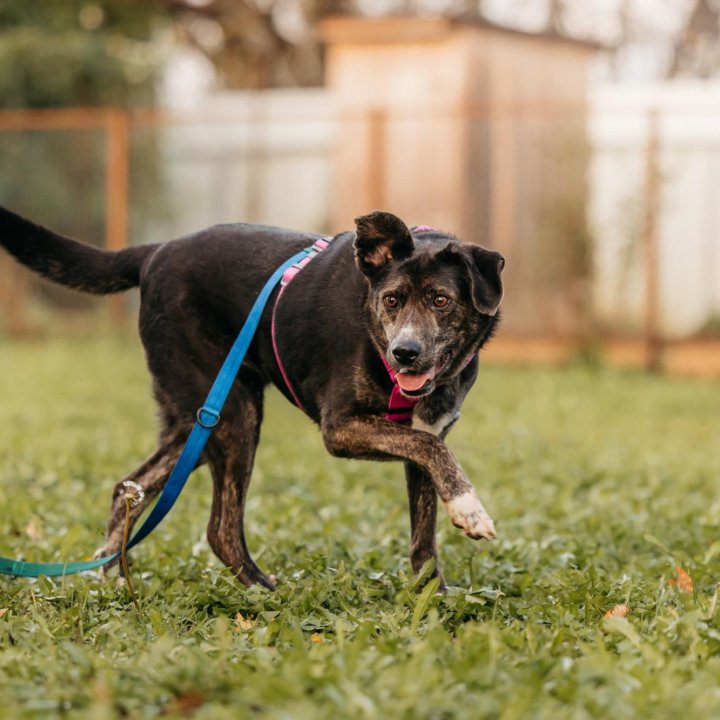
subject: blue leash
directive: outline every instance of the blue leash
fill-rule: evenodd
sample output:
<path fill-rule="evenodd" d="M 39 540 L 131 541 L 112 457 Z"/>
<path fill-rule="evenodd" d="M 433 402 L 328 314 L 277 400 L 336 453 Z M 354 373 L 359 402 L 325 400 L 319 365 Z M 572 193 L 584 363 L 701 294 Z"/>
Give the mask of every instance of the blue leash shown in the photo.
<path fill-rule="evenodd" d="M 197 412 L 197 420 L 157 502 L 141 527 L 128 542 L 127 549 L 132 548 L 149 535 L 168 513 L 179 496 L 189 476 L 195 469 L 205 445 L 220 418 L 220 414 L 258 326 L 264 309 L 272 292 L 287 270 L 310 254 L 313 248 L 308 247 L 296 254 L 276 269 L 259 294 L 240 332 L 222 366 L 203 405 Z M 118 558 L 120 553 L 87 561 L 59 563 L 36 563 L 0 557 L 0 574 L 25 577 L 50 576 L 62 576 L 98 568 Z"/>

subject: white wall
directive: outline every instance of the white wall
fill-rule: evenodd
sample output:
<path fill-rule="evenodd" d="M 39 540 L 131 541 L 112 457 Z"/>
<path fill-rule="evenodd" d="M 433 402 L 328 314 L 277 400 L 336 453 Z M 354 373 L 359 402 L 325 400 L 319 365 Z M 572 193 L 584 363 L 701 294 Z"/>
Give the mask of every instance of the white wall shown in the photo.
<path fill-rule="evenodd" d="M 641 326 L 644 309 L 644 266 L 642 228 L 645 206 L 646 152 L 650 110 L 658 113 L 661 196 L 658 218 L 660 319 L 662 332 L 669 338 L 679 338 L 698 332 L 709 319 L 720 317 L 720 83 L 683 81 L 639 86 L 604 86 L 592 91 L 589 129 L 593 153 L 590 171 L 590 219 L 596 242 L 594 300 L 599 319 L 609 328 L 636 329 Z"/>
<path fill-rule="evenodd" d="M 331 98 L 325 90 L 275 90 L 258 93 L 247 92 L 219 93 L 207 97 L 200 107 L 180 113 L 177 120 L 163 126 L 160 134 L 166 191 L 167 218 L 161 223 L 153 223 L 148 240 L 174 237 L 218 223 L 229 222 L 251 222 L 324 232 L 328 223 L 328 198 L 331 192 L 332 152 L 336 126 Z"/>

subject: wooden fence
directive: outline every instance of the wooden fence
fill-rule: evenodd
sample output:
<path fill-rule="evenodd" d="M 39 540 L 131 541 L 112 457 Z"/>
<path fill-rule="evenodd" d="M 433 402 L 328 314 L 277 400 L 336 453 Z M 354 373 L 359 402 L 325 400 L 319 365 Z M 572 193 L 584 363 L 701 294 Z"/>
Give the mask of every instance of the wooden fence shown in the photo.
<path fill-rule="evenodd" d="M 104 232 L 103 247 L 119 250 L 132 242 L 166 239 L 215 222 L 244 220 L 284 225 L 323 232 L 335 230 L 332 209 L 334 205 L 334 153 L 339 139 L 339 117 L 327 92 L 254 97 L 226 97 L 199 112 L 152 110 L 87 109 L 0 111 L 0 140 L 15 133 L 96 132 L 103 139 L 97 152 L 104 157 L 102 182 Z M 669 337 L 666 328 L 668 310 L 684 301 L 668 295 L 667 273 L 672 271 L 673 241 L 684 242 L 687 253 L 705 253 L 712 241 L 696 247 L 700 237 L 676 238 L 678 209 L 668 195 L 668 184 L 683 182 L 682 195 L 703 191 L 711 208 L 717 186 L 690 185 L 681 171 L 682 150 L 674 151 L 672 115 L 662 103 L 649 102 L 630 108 L 643 127 L 628 138 L 623 129 L 614 130 L 613 113 L 622 115 L 623 102 L 598 95 L 590 103 L 590 171 L 588 187 L 589 218 L 595 241 L 594 311 L 602 323 L 600 340 L 625 364 L 640 364 L 652 369 L 673 364 L 680 355 L 680 337 Z M 529 243 L 536 228 L 526 212 L 528 193 L 517 184 L 507 193 L 507 177 L 522 177 L 524 149 L 534 136 L 525 134 L 525 128 L 536 129 L 538 122 L 555 122 L 537 108 L 507 107 L 502 117 L 476 106 L 468 115 L 474 123 L 509 122 L 502 136 L 513 145 L 512 164 L 502 170 L 503 187 L 496 187 L 491 175 L 469 190 L 469 197 L 487 203 L 487 193 L 497 193 L 489 199 L 503 224 L 523 228 Z M 166 219 L 154 220 L 148 234 L 130 237 L 133 208 L 132 154 L 133 136 L 139 132 L 156 132 L 162 138 L 160 163 L 171 168 L 166 179 L 174 203 Z M 635 187 L 633 199 L 641 220 L 631 241 L 637 246 L 630 283 L 624 291 L 637 300 L 619 304 L 617 309 L 607 303 L 609 277 L 615 272 L 622 247 L 617 230 L 608 219 L 623 199 L 615 186 L 629 174 L 625 166 L 633 168 Z M 551 330 L 523 332 L 521 317 L 492 351 L 499 357 L 559 359 L 577 352 L 577 337 Z M 368 111 L 372 151 L 380 159 L 402 119 L 376 109 Z M 386 204 L 388 185 L 387 163 L 377 160 L 371 195 L 378 206 Z M 528 266 L 521 283 L 511 284 L 507 293 L 522 294 L 535 273 L 543 273 L 542 254 Z M 124 323 L 128 311 L 125 298 L 112 298 L 109 305 L 113 322 Z M 22 293 L 8 287 L 7 296 L 17 312 L 22 312 Z M 693 357 L 712 357 L 710 353 L 692 337 Z M 704 227 L 697 217 L 688 215 L 685 225 Z M 711 265 L 712 257 L 701 254 L 699 264 Z M 611 245 L 614 262 L 603 264 Z M 692 366 L 694 361 L 682 359 L 679 366 Z M 534 181 L 525 179 L 523 187 L 531 189 Z M 487 164 L 488 158 L 477 157 L 474 161 Z M 687 284 L 692 296 L 694 279 Z"/>

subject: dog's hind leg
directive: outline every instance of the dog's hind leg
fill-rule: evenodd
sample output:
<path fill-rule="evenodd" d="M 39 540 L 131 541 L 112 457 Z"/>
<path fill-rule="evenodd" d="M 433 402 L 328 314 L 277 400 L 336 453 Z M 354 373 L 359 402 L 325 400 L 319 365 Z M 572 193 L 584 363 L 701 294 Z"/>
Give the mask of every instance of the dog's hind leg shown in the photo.
<path fill-rule="evenodd" d="M 244 513 L 246 496 L 251 476 L 263 413 L 263 391 L 261 385 L 251 382 L 243 383 L 237 382 L 226 405 L 220 422 L 207 447 L 207 454 L 213 478 L 213 498 L 211 514 L 207 530 L 208 542 L 219 559 L 227 565 L 245 585 L 258 583 L 272 590 L 275 585 L 258 567 L 252 559 L 247 547 L 244 531 Z"/>
<path fill-rule="evenodd" d="M 175 431 L 164 433 L 156 450 L 134 471 L 117 484 L 113 491 L 110 517 L 108 521 L 105 546 L 95 552 L 95 557 L 103 557 L 120 551 L 123 537 L 125 520 L 125 482 L 132 481 L 141 486 L 144 492 L 144 498 L 130 510 L 130 531 L 142 513 L 163 488 L 182 450 L 185 438 L 182 433 Z M 118 562 L 114 561 L 105 566 L 107 569 Z"/>
<path fill-rule="evenodd" d="M 437 492 L 428 474 L 411 462 L 405 462 L 405 469 L 410 515 L 411 537 L 410 559 L 413 570 L 416 574 L 420 572 L 424 564 L 429 560 L 433 560 L 436 565 L 432 575 L 440 577 L 440 588 L 444 589 L 445 585 L 440 566 L 436 540 Z"/>

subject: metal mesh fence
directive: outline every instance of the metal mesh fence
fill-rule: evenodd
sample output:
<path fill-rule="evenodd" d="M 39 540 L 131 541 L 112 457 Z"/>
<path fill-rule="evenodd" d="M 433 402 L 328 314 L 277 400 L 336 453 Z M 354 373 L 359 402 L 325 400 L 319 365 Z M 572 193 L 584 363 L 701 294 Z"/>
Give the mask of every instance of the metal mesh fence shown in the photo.
<path fill-rule="evenodd" d="M 491 114 L 480 108 L 450 108 L 446 115 L 421 118 L 389 112 L 342 121 L 327 94 L 318 91 L 280 101 L 271 95 L 229 104 L 211 113 L 169 115 L 160 111 L 125 113 L 93 110 L 0 113 L 0 203 L 56 230 L 103 247 L 162 241 L 219 222 L 257 222 L 324 232 L 351 227 L 353 214 L 337 219 L 338 202 L 360 214 L 380 206 L 418 225 L 434 218 L 466 240 L 497 248 L 507 256 L 504 336 L 560 343 L 575 348 L 600 340 L 637 340 L 642 355 L 661 355 L 666 343 L 719 337 L 720 287 L 719 242 L 720 140 L 706 139 L 703 144 L 675 127 L 673 115 L 634 108 L 631 120 L 616 108 L 600 112 L 595 108 L 509 108 Z M 0 260 L 0 322 L 6 331 L 22 332 L 87 316 L 94 323 L 105 314 L 103 303 L 38 281 L 3 256 Z M 338 165 L 338 157 L 351 158 L 354 150 L 370 168 L 363 196 L 354 178 L 352 162 Z M 451 143 L 462 149 L 462 167 L 444 167 L 441 157 Z M 363 126 L 366 145 L 348 148 L 347 128 Z M 683 269 L 689 277 L 679 280 L 674 270 L 683 254 L 693 259 Z"/>

